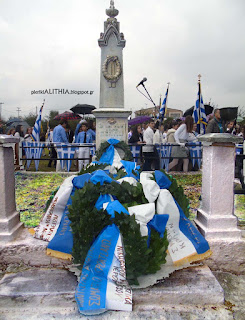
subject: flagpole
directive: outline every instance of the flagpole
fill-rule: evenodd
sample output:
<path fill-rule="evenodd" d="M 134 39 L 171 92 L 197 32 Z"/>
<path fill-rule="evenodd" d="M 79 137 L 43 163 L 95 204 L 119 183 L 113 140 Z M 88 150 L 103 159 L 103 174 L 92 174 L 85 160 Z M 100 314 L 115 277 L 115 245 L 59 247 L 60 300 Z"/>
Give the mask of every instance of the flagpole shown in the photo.
<path fill-rule="evenodd" d="M 200 122 L 201 116 L 201 82 L 200 84 L 201 80 L 201 74 L 199 74 L 198 77 L 198 82 L 199 98 L 199 105 L 198 116 L 199 128 L 198 132 L 200 135 L 201 131 L 201 120 Z"/>

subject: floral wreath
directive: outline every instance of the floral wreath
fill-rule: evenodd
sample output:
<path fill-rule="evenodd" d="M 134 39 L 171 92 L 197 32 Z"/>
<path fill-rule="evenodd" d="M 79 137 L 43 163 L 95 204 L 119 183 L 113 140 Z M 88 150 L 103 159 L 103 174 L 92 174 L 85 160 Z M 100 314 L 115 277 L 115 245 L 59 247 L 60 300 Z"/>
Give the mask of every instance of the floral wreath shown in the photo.
<path fill-rule="evenodd" d="M 116 150 L 117 149 L 121 149 L 124 153 L 123 159 L 121 160 L 132 161 L 133 161 L 133 157 L 130 148 L 125 142 L 121 141 L 115 145 Z M 96 161 L 99 161 L 102 155 L 110 145 L 110 143 L 106 142 L 103 142 L 100 147 L 96 152 Z"/>
<path fill-rule="evenodd" d="M 103 75 L 108 81 L 112 82 L 116 82 L 120 78 L 122 71 L 121 65 L 119 60 L 117 56 L 107 56 L 107 57 L 104 63 L 103 62 L 102 71 Z M 108 69 L 108 64 L 111 62 L 115 62 L 116 64 L 116 71 L 114 75 L 109 74 Z"/>

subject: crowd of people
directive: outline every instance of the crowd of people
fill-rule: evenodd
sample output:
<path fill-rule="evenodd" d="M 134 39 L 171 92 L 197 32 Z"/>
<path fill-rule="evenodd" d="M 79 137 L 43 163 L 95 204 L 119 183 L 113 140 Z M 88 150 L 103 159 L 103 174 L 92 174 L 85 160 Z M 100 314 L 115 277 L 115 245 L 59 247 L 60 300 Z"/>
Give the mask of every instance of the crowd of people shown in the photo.
<path fill-rule="evenodd" d="M 54 128 L 50 133 L 49 137 L 49 141 L 51 144 L 51 158 L 48 166 L 51 166 L 53 160 L 56 167 L 56 171 L 61 171 L 61 166 L 60 161 L 56 161 L 57 156 L 57 152 L 54 146 L 56 142 L 57 143 L 77 143 L 81 144 L 88 143 L 88 144 L 95 143 L 96 137 L 96 133 L 95 122 L 91 121 L 87 122 L 86 120 L 81 120 L 77 125 L 74 133 L 71 129 L 69 125 L 67 120 L 61 120 L 59 125 Z M 84 166 L 85 168 L 90 161 L 90 147 L 80 147 L 78 152 L 76 156 L 79 158 L 84 158 L 78 160 L 78 168 L 79 172 Z"/>
<path fill-rule="evenodd" d="M 163 122 L 151 120 L 151 121 L 131 127 L 128 134 L 128 143 L 133 144 L 142 145 L 140 156 L 140 162 L 143 163 L 143 170 L 147 171 L 154 169 L 159 169 L 160 163 L 160 157 L 155 146 L 168 143 L 172 144 L 171 156 L 169 166 L 169 170 L 180 170 L 183 166 L 183 171 L 187 173 L 189 166 L 189 150 L 186 144 L 196 142 L 199 134 L 197 131 L 197 124 L 195 124 L 192 116 L 188 116 L 184 119 L 179 119 Z M 91 120 L 87 122 L 83 118 L 77 125 L 75 131 L 72 130 L 67 120 L 61 120 L 59 124 L 53 128 L 50 128 L 46 135 L 42 134 L 39 141 L 45 141 L 49 143 L 49 151 L 50 159 L 48 165 L 50 168 L 53 164 L 57 171 L 61 171 L 61 165 L 59 161 L 57 155 L 56 143 L 69 143 L 88 144 L 95 143 L 96 137 L 96 133 L 95 122 Z M 230 121 L 226 123 L 221 119 L 220 110 L 216 109 L 213 115 L 209 115 L 209 121 L 206 128 L 206 133 L 227 133 L 245 138 L 245 125 L 241 126 L 234 121 Z M 13 146 L 15 153 L 15 162 L 19 167 L 23 166 L 20 160 L 22 157 L 22 152 L 21 143 L 24 141 L 29 142 L 33 141 L 32 135 L 33 127 L 28 127 L 25 133 L 21 124 L 8 130 L 7 134 L 20 138 L 20 144 Z M 91 159 L 89 147 L 84 146 L 80 148 L 75 157 L 84 159 L 78 159 L 78 169 L 79 171 L 89 163 Z M 0 120 L 0 134 L 5 133 L 2 122 Z"/>
<path fill-rule="evenodd" d="M 142 148 L 142 154 L 144 158 L 143 170 L 159 169 L 159 156 L 155 145 L 160 144 L 170 143 L 173 144 L 171 154 L 171 160 L 169 164 L 169 170 L 182 167 L 184 172 L 187 172 L 189 167 L 189 153 L 187 145 L 189 143 L 197 142 L 198 140 L 197 124 L 195 124 L 192 116 L 187 116 L 184 120 L 180 119 L 173 120 L 170 122 L 160 123 L 162 122 L 152 120 L 147 123 L 145 123 L 131 127 L 128 136 L 128 142 L 131 144 L 140 144 L 144 145 Z M 220 110 L 216 109 L 213 115 L 209 117 L 209 121 L 206 128 L 206 133 L 226 133 L 241 136 L 245 139 L 245 126 L 241 126 L 234 121 L 230 121 L 226 123 L 221 119 Z"/>

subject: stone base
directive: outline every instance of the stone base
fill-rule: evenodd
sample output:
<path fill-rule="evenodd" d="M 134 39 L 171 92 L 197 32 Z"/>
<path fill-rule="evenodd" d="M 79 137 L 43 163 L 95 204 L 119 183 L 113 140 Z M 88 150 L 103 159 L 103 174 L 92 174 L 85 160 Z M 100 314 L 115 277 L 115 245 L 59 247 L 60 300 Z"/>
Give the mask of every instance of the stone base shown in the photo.
<path fill-rule="evenodd" d="M 13 264 L 18 264 L 31 267 L 35 266 L 40 267 L 62 267 L 66 265 L 70 264 L 70 261 L 54 258 L 46 255 L 46 249 L 48 242 L 36 239 L 29 233 L 27 229 L 23 229 L 19 235 L 18 239 L 7 243 L 0 243 L 0 267 L 4 268 L 5 266 Z"/>
<path fill-rule="evenodd" d="M 22 315 L 28 312 L 33 314 L 33 319 L 38 319 L 38 314 L 41 319 L 46 319 L 43 313 L 51 313 L 59 316 L 67 310 L 68 316 L 79 316 L 74 296 L 77 280 L 73 274 L 65 270 L 49 269 L 37 269 L 35 270 L 29 270 L 13 274 L 6 274 L 0 282 L 0 318 L 2 313 L 13 316 L 15 312 Z M 190 308 L 197 310 L 201 307 L 206 309 L 210 306 L 214 306 L 222 308 L 224 301 L 224 291 L 208 267 L 194 267 L 187 269 L 177 271 L 162 283 L 146 289 L 133 290 L 133 313 L 123 313 L 129 319 L 139 319 L 135 316 L 135 312 L 140 312 L 144 311 L 152 313 L 164 312 L 163 308 L 176 308 L 174 315 L 181 306 L 187 310 Z M 121 313 L 113 312 L 114 317 L 110 317 L 110 319 L 116 319 Z M 103 315 L 99 315 L 98 319 L 102 319 Z M 174 317 L 170 319 L 183 319 Z M 162 319 L 160 317 L 150 319 Z M 90 317 L 85 317 L 85 319 L 90 319 Z M 112 315 L 112 311 L 108 313 Z M 14 317 L 8 319 L 15 319 Z"/>
<path fill-rule="evenodd" d="M 133 291 L 133 301 L 137 306 L 142 305 L 146 306 L 153 303 L 158 305 L 173 304 L 203 305 L 218 304 L 224 304 L 224 293 L 222 288 L 210 270 L 207 266 L 200 266 L 198 267 L 190 267 L 186 269 L 176 271 L 168 278 L 164 280 L 164 282 L 145 289 L 138 289 Z"/>
<path fill-rule="evenodd" d="M 217 239 L 227 239 L 240 240 L 241 238 L 241 232 L 242 231 L 237 228 L 237 217 L 233 215 L 210 215 L 205 212 L 201 209 L 198 209 L 197 213 L 197 217 L 195 221 L 196 224 L 198 228 L 201 233 L 207 240 L 216 238 Z"/>
<path fill-rule="evenodd" d="M 15 239 L 19 233 L 23 228 L 23 223 L 20 222 L 19 218 L 19 214 L 18 212 L 14 212 L 12 215 L 6 218 L 4 218 L 0 219 L 0 243 L 6 243 Z"/>
<path fill-rule="evenodd" d="M 106 141 L 111 138 L 118 139 L 119 141 L 123 141 L 127 143 L 128 139 L 128 118 L 132 111 L 127 111 L 123 109 L 101 108 L 93 111 L 96 118 L 96 149 L 100 148 L 100 144 Z"/>
<path fill-rule="evenodd" d="M 209 244 L 211 249 L 213 253 L 208 259 L 205 259 L 205 264 L 209 266 L 212 271 L 221 271 L 230 272 L 236 274 L 245 274 L 245 238 L 241 238 L 240 240 L 228 239 L 220 240 L 222 239 L 218 239 L 212 238 L 214 239 L 208 239 Z"/>

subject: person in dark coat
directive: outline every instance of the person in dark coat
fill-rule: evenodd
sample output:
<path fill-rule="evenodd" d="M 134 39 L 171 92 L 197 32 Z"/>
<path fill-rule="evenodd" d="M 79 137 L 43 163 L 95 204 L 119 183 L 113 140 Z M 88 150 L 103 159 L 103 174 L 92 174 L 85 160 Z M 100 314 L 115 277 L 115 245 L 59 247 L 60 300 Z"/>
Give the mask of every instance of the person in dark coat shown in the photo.
<path fill-rule="evenodd" d="M 143 143 L 143 138 L 142 129 L 140 125 L 133 127 L 132 135 L 129 140 L 129 143 L 132 144 L 137 144 L 135 143 L 139 144 Z"/>
<path fill-rule="evenodd" d="M 220 110 L 218 109 L 217 108 L 214 112 L 214 118 L 208 122 L 207 128 L 206 129 L 206 133 L 223 133 L 225 132 L 225 128 L 223 123 L 221 119 Z"/>

